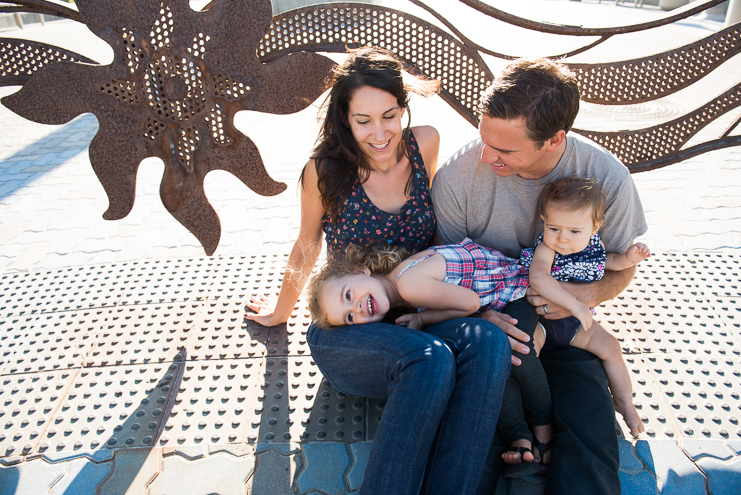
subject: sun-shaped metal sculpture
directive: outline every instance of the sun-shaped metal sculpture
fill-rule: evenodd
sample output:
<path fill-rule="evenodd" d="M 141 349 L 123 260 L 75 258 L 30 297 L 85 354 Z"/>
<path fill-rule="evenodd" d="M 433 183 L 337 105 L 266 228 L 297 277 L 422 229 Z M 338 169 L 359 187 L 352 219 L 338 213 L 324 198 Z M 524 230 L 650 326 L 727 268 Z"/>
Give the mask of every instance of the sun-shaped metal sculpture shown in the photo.
<path fill-rule="evenodd" d="M 227 170 L 260 195 L 276 195 L 287 187 L 269 177 L 256 145 L 232 125 L 235 112 L 245 110 L 282 114 L 300 111 L 321 95 L 325 80 L 334 64 L 330 59 L 314 53 L 291 53 L 265 64 L 258 60 L 256 50 L 271 23 L 272 12 L 270 0 L 221 0 L 211 3 L 204 12 L 193 11 L 186 0 L 76 0 L 79 13 L 90 30 L 112 46 L 116 55 L 112 64 L 103 66 L 72 62 L 55 62 L 37 71 L 20 91 L 1 100 L 6 107 L 29 120 L 50 124 L 62 124 L 85 112 L 93 113 L 99 121 L 99 131 L 89 146 L 90 162 L 108 196 L 110 205 L 103 218 L 111 220 L 125 217 L 134 205 L 137 167 L 145 157 L 160 157 L 166 165 L 159 192 L 168 211 L 198 238 L 209 256 L 216 250 L 221 232 L 219 219 L 203 192 L 204 177 L 212 170 Z"/>

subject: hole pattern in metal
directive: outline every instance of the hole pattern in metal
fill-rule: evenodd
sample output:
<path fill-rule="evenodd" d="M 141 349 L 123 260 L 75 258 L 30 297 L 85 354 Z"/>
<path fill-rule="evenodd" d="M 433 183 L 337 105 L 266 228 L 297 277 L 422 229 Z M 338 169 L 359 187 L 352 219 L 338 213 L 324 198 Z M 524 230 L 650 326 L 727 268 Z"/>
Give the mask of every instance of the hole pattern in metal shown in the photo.
<path fill-rule="evenodd" d="M 684 144 L 701 129 L 720 116 L 741 105 L 741 83 L 710 102 L 690 113 L 666 123 L 649 128 L 632 131 L 608 132 L 602 132 L 574 129 L 574 131 L 591 139 L 608 149 L 618 157 L 627 166 L 637 166 L 646 165 L 661 158 L 669 156 L 679 151 Z"/>
<path fill-rule="evenodd" d="M 581 100 L 601 104 L 628 104 L 648 101 L 663 97 L 689 86 L 741 51 L 741 28 L 736 24 L 694 43 L 649 57 L 619 62 L 600 64 L 567 64 L 578 76 Z"/>
<path fill-rule="evenodd" d="M 326 6 L 315 6 L 298 9 L 275 16 L 266 36 L 258 47 L 258 55 L 265 60 L 271 60 L 283 52 L 302 50 L 345 52 L 345 46 L 375 45 L 394 52 L 417 72 L 441 81 L 441 88 L 448 103 L 454 106 L 469 122 L 476 125 L 475 110 L 481 94 L 493 77 L 477 51 L 468 48 L 455 38 L 441 29 L 406 13 L 386 8 L 364 4 L 334 4 Z"/>
<path fill-rule="evenodd" d="M 9 38 L 1 38 L 0 43 L 0 86 L 13 85 L 22 85 L 29 79 L 31 75 L 40 69 L 52 63 L 61 62 L 81 62 L 93 64 L 97 64 L 97 62 L 76 53 L 54 46 L 39 42 Z"/>

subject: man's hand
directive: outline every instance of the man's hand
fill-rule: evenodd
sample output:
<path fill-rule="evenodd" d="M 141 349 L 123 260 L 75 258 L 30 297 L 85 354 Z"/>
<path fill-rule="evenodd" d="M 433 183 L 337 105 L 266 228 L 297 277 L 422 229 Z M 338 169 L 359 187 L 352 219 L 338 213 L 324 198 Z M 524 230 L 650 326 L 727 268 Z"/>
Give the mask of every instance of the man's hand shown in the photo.
<path fill-rule="evenodd" d="M 513 351 L 523 354 L 529 353 L 529 348 L 521 343 L 530 341 L 530 338 L 527 334 L 514 326 L 517 322 L 517 320 L 506 314 L 493 311 L 486 311 L 480 314 L 480 317 L 485 319 L 495 324 L 507 334 Z M 521 365 L 521 360 L 513 354 L 511 358 L 511 363 L 516 366 Z"/>
<path fill-rule="evenodd" d="M 529 303 L 534 306 L 537 314 L 543 316 L 547 319 L 561 319 L 567 317 L 572 316 L 571 312 L 567 309 L 560 306 L 550 301 L 539 295 L 537 291 L 531 287 L 529 287 L 526 293 L 526 298 Z"/>

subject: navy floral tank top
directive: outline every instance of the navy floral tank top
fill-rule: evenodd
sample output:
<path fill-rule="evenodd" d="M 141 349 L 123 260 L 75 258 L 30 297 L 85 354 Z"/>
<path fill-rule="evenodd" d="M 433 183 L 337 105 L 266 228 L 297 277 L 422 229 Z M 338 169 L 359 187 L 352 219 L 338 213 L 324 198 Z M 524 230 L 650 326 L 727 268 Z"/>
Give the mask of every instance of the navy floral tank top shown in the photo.
<path fill-rule="evenodd" d="M 338 213 L 337 221 L 333 223 L 328 213 L 322 219 L 322 227 L 326 237 L 328 258 L 342 257 L 349 243 L 364 246 L 375 244 L 384 244 L 402 247 L 413 254 L 427 248 L 436 230 L 436 221 L 431 200 L 428 177 L 416 139 L 410 131 L 410 159 L 413 169 L 413 175 L 410 196 L 398 214 L 388 213 L 376 207 L 366 195 L 362 184 L 357 180 Z"/>

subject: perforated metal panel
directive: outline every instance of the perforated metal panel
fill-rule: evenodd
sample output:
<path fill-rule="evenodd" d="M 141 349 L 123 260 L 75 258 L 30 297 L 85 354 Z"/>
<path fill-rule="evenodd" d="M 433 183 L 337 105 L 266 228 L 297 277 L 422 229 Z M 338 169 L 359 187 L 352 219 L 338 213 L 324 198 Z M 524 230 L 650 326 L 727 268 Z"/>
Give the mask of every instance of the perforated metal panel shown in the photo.
<path fill-rule="evenodd" d="M 0 86 L 13 85 L 21 85 L 27 81 L 34 72 L 51 63 L 60 62 L 81 62 L 91 64 L 97 64 L 93 60 L 70 51 L 55 46 L 33 41 L 9 38 L 1 38 L 0 43 Z"/>
<path fill-rule="evenodd" d="M 475 111 L 480 95 L 492 80 L 493 76 L 477 51 L 468 47 L 447 32 L 410 14 L 380 6 L 354 3 L 319 5 L 298 9 L 274 16 L 270 29 L 258 47 L 258 55 L 264 60 L 276 59 L 281 53 L 299 50 L 324 51 L 344 51 L 346 46 L 377 46 L 394 52 L 416 72 L 441 81 L 442 97 L 472 124 L 476 125 Z"/>

